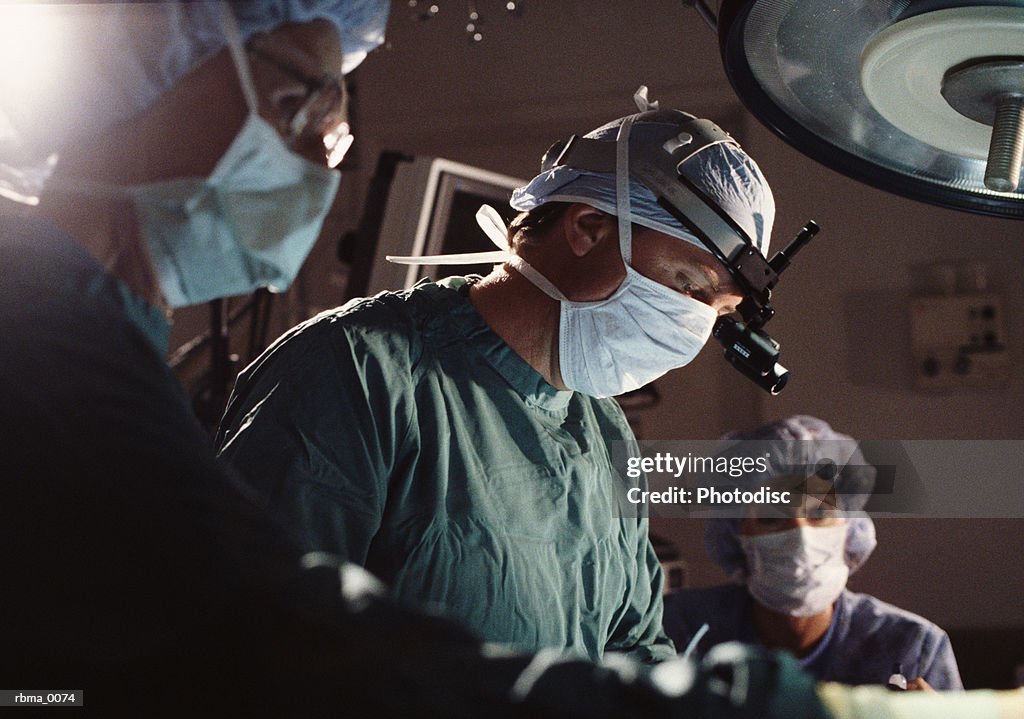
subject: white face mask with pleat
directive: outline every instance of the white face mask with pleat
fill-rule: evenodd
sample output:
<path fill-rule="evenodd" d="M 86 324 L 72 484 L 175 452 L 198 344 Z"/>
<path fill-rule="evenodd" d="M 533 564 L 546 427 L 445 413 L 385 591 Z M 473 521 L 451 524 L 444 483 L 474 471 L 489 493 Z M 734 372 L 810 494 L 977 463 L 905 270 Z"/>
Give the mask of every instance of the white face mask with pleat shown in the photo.
<path fill-rule="evenodd" d="M 812 616 L 825 610 L 834 603 L 848 582 L 849 570 L 845 560 L 845 542 L 847 527 L 844 523 L 830 526 L 803 526 L 783 531 L 750 536 L 740 535 L 739 540 L 747 561 L 748 574 L 747 585 L 752 596 L 765 607 L 777 612 L 794 616 Z"/>
<path fill-rule="evenodd" d="M 625 280 L 610 297 L 599 301 L 580 302 L 569 300 L 551 283 L 520 257 L 514 255 L 508 262 L 533 284 L 560 303 L 559 363 L 562 380 L 567 387 L 597 398 L 614 396 L 637 389 L 694 359 L 709 339 L 717 314 L 709 305 L 675 291 L 644 276 L 627 264 Z"/>
<path fill-rule="evenodd" d="M 226 4 L 223 8 L 229 47 L 249 109 L 247 120 L 208 178 L 183 178 L 126 188 L 135 208 L 141 235 L 151 256 L 165 301 L 172 307 L 191 305 L 219 297 L 243 294 L 264 286 L 280 292 L 291 284 L 317 238 L 338 189 L 341 173 L 305 159 L 288 148 L 279 133 L 259 115 L 256 93 L 235 20 Z"/>

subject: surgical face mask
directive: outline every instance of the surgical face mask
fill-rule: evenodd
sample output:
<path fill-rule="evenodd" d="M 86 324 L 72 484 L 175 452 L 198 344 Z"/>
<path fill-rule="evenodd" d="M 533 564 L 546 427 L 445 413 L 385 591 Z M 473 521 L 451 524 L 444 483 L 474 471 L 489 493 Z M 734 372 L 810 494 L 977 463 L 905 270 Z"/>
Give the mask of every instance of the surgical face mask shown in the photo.
<path fill-rule="evenodd" d="M 739 540 L 746 557 L 749 575 L 747 583 L 751 595 L 768 609 L 793 616 L 812 616 L 825 610 L 834 603 L 846 585 L 849 573 L 845 560 L 845 539 L 847 528 L 844 524 L 825 526 L 803 526 L 785 531 L 751 536 L 740 535 Z"/>
<path fill-rule="evenodd" d="M 708 305 L 647 278 L 626 264 L 626 278 L 614 294 L 604 300 L 588 302 L 571 301 L 520 257 L 515 256 L 509 262 L 541 290 L 560 302 L 559 362 L 562 379 L 567 387 L 597 398 L 614 396 L 636 389 L 693 360 L 709 338 L 718 313 Z"/>
<path fill-rule="evenodd" d="M 208 178 L 182 178 L 129 188 L 142 237 L 150 253 L 165 300 L 172 307 L 181 307 L 220 297 L 247 293 L 264 286 L 280 291 L 290 286 L 317 237 L 339 187 L 340 173 L 307 160 L 291 151 L 271 125 L 258 115 L 255 90 L 233 16 L 225 9 L 229 45 L 249 108 L 249 117 Z"/>

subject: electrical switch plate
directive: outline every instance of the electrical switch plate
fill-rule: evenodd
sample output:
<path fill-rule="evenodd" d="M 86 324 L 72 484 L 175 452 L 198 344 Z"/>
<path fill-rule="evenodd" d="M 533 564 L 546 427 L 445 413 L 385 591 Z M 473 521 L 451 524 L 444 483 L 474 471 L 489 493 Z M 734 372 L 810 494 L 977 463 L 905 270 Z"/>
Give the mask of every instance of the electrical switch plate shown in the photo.
<path fill-rule="evenodd" d="M 912 298 L 911 303 L 911 323 L 915 386 L 923 390 L 945 390 L 994 388 L 1005 385 L 1010 379 L 1011 361 L 1006 339 L 1002 304 L 999 296 L 992 294 L 961 295 Z"/>

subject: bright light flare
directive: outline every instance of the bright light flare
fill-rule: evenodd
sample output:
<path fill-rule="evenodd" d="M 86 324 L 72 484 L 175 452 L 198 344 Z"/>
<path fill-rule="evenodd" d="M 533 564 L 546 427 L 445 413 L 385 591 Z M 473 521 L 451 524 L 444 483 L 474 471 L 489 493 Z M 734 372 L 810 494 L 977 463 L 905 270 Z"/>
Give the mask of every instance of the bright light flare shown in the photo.
<path fill-rule="evenodd" d="M 337 167 L 343 160 L 347 152 L 353 143 L 355 137 L 351 134 L 348 122 L 340 122 L 324 139 L 324 144 L 327 155 L 327 166 L 333 169 Z"/>
<path fill-rule="evenodd" d="M 64 6 L 8 0 L 0 3 L 0 197 L 30 206 L 38 203 L 38 193 L 56 162 L 56 156 L 52 155 L 42 161 L 26 162 L 23 153 L 23 133 L 39 121 L 40 103 L 46 101 L 47 95 L 55 92 L 57 67 L 61 62 L 61 46 L 66 36 L 66 25 L 61 19 Z"/>
<path fill-rule="evenodd" d="M 60 64 L 67 35 L 65 6 L 60 4 L 46 4 L 30 2 L 2 2 L 0 6 L 0 101 L 10 117 L 20 118 L 36 98 L 55 91 L 54 82 Z"/>

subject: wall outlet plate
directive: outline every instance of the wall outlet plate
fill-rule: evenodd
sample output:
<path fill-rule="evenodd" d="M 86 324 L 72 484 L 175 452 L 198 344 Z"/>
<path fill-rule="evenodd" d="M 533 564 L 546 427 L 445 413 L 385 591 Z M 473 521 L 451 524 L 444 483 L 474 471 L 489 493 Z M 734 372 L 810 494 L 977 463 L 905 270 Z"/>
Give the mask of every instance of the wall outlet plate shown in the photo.
<path fill-rule="evenodd" d="M 1006 385 L 1011 378 L 1011 359 L 1006 336 L 1002 302 L 997 294 L 971 294 L 912 298 L 910 306 L 911 318 L 911 337 L 915 384 L 918 389 L 929 391 L 994 388 Z"/>

